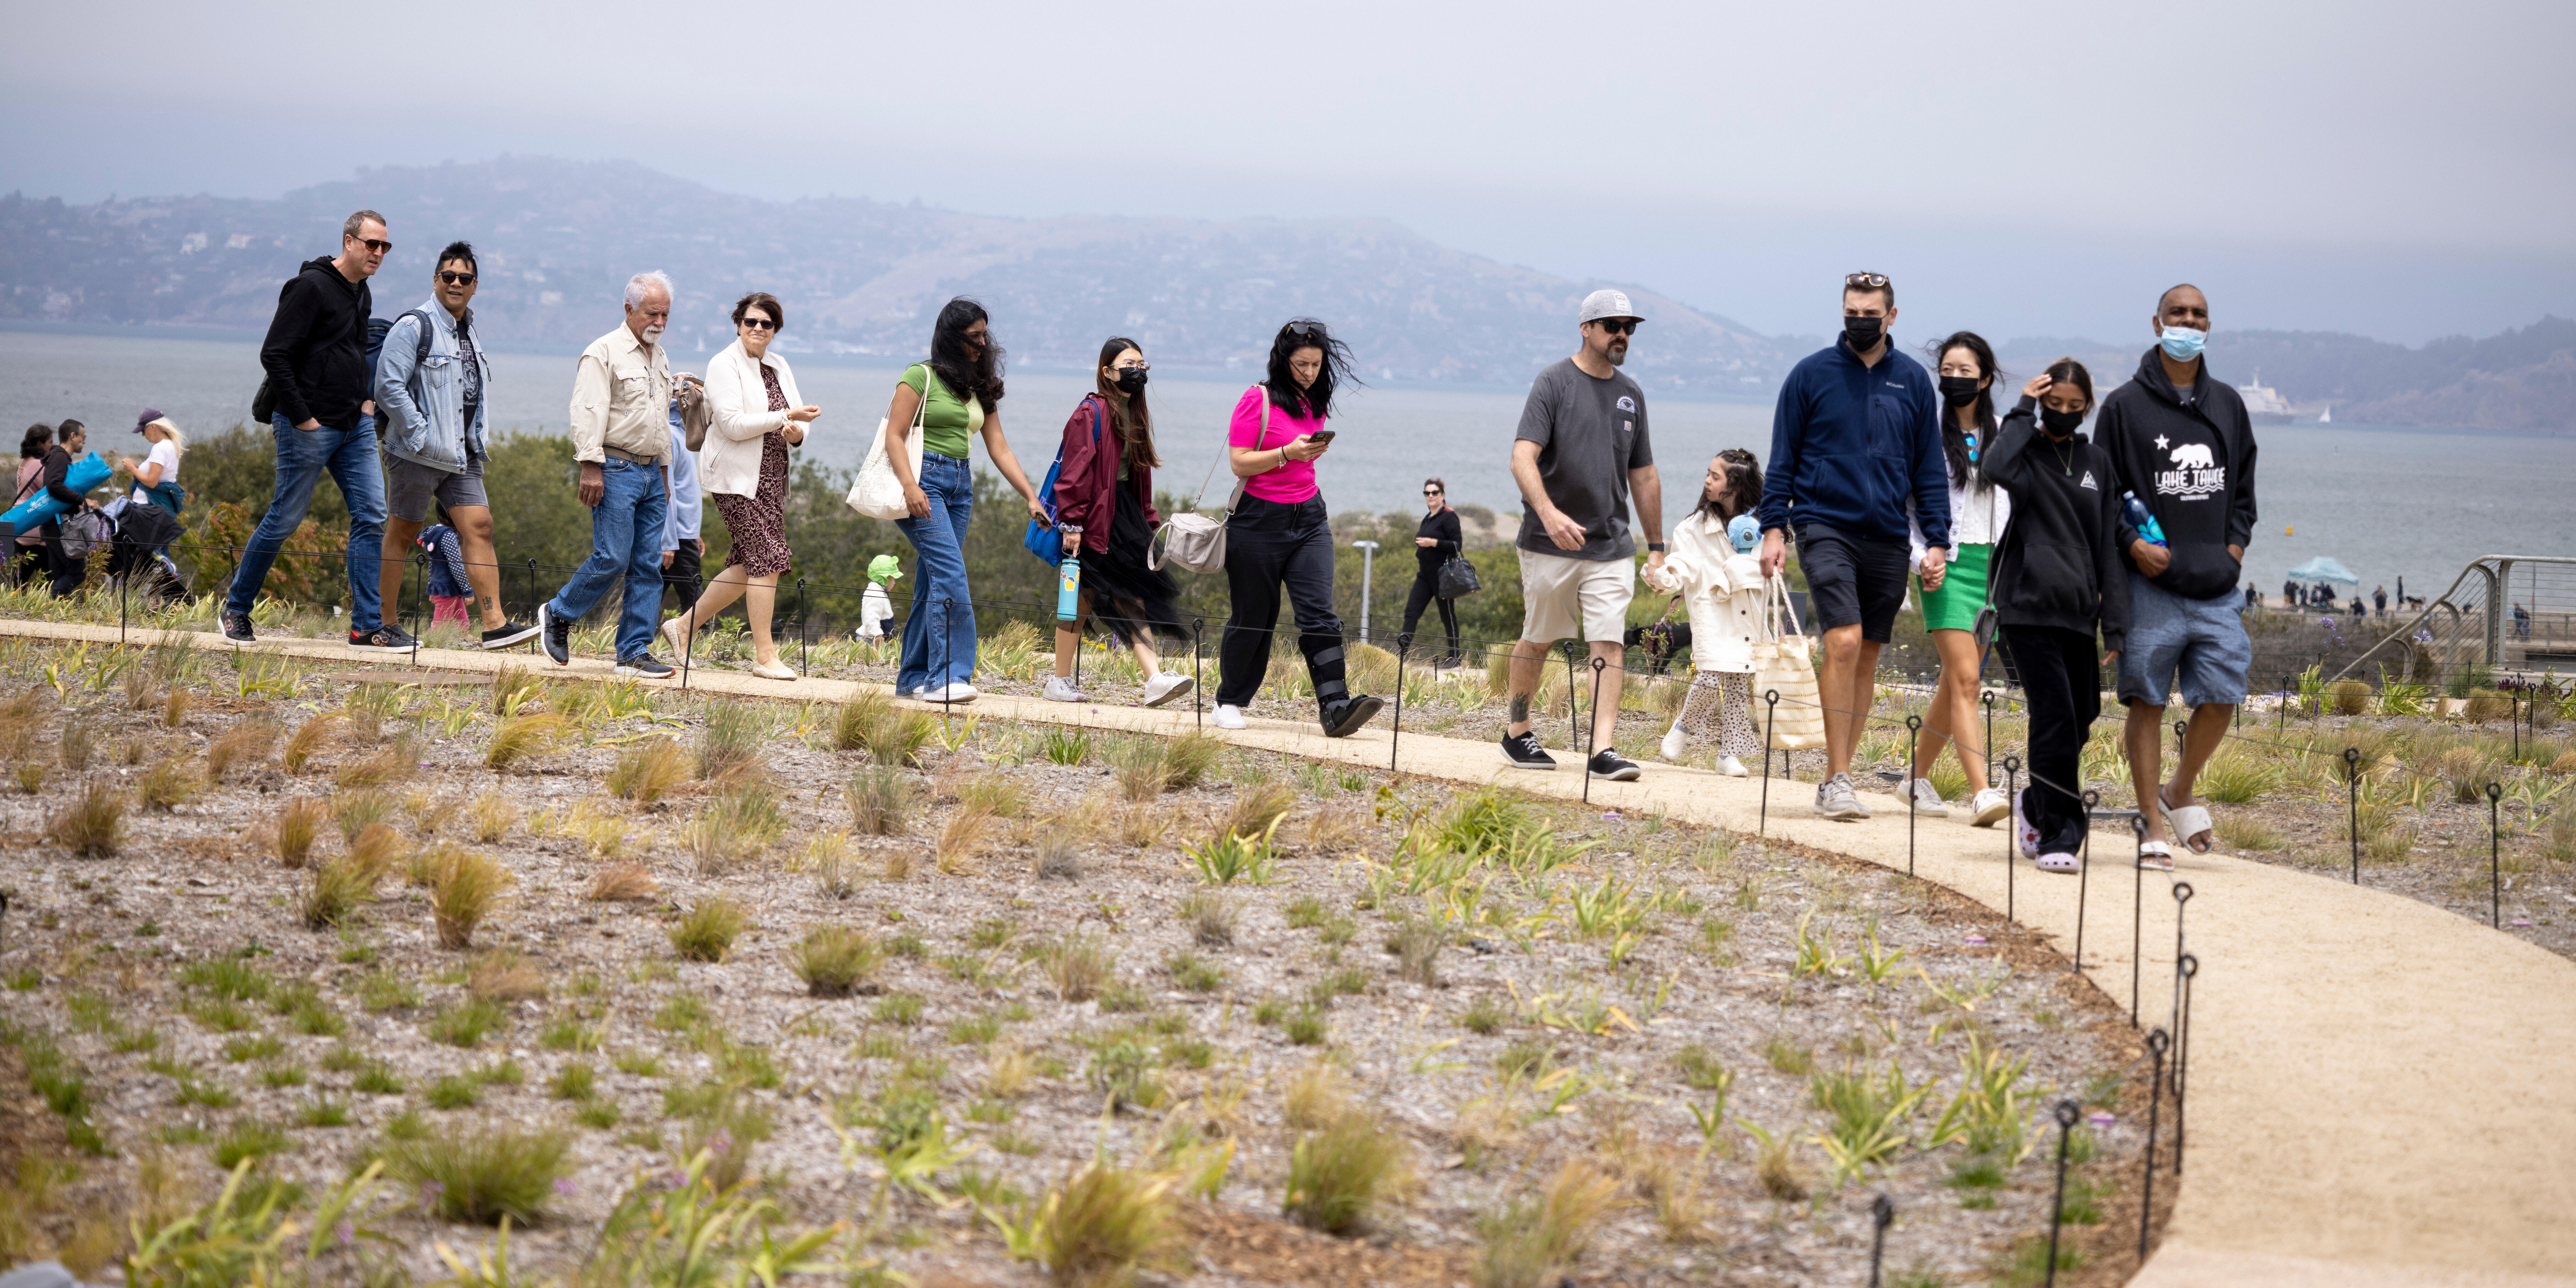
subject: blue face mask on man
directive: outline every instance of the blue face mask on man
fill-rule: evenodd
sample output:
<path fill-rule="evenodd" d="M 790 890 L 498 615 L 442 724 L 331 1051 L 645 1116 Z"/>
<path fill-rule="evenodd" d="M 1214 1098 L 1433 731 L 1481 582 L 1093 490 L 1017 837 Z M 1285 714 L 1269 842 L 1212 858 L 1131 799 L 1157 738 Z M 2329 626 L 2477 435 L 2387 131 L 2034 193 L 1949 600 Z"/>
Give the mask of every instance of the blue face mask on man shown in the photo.
<path fill-rule="evenodd" d="M 2191 362 L 2202 354 L 2207 339 L 2206 332 L 2185 327 L 2167 326 L 2162 330 L 2160 343 L 2165 353 L 2177 362 Z"/>

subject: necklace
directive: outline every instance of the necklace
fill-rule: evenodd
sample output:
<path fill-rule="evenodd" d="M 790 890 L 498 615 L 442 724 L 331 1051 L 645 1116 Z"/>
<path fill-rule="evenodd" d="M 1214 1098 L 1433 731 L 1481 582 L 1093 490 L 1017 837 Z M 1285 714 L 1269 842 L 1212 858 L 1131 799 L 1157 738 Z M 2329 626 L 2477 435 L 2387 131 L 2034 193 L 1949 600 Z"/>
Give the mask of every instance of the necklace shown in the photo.
<path fill-rule="evenodd" d="M 2072 450 L 2073 444 L 2071 439 L 2063 442 L 2052 442 L 2052 446 L 2058 447 L 2062 473 L 2068 477 L 2072 477 Z"/>

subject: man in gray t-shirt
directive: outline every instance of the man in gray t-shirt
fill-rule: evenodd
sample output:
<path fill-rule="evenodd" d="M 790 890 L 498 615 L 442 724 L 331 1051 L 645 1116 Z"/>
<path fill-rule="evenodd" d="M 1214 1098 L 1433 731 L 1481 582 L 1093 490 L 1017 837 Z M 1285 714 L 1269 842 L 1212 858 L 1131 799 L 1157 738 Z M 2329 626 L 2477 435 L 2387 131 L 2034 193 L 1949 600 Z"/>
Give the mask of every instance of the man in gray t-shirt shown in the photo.
<path fill-rule="evenodd" d="M 1614 750 L 1615 726 L 1623 679 L 1624 630 L 1636 574 L 1628 513 L 1631 497 L 1647 535 L 1649 568 L 1662 564 L 1660 482 L 1653 468 L 1642 389 L 1618 370 L 1638 321 L 1624 292 L 1602 289 L 1585 298 L 1580 320 L 1581 350 L 1542 372 L 1533 384 L 1513 445 L 1512 469 L 1526 505 L 1517 541 L 1526 614 L 1510 672 L 1510 724 L 1502 741 L 1504 757 L 1519 768 L 1554 769 L 1556 764 L 1532 736 L 1529 706 L 1547 649 L 1560 639 L 1583 638 L 1602 667 L 1593 708 L 1589 772 L 1624 782 L 1639 777 L 1639 768 Z"/>

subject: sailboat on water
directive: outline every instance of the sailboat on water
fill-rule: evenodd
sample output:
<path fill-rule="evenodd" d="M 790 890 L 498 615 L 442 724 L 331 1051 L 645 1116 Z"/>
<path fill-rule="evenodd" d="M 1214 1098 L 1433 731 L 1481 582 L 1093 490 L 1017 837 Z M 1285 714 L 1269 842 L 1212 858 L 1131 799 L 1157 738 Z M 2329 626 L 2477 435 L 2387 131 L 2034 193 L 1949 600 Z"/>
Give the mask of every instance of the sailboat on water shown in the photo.
<path fill-rule="evenodd" d="M 2318 425 L 2332 424 L 2331 408 L 2330 406 L 2322 411 L 2318 419 Z"/>

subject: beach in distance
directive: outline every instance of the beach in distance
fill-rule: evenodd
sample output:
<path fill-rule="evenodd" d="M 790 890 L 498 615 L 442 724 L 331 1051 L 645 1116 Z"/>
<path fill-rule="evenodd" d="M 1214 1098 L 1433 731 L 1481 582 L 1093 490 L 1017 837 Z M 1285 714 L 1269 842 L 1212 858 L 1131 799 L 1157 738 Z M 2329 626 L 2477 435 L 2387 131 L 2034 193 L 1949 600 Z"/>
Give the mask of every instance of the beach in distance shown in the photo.
<path fill-rule="evenodd" d="M 2246 572 L 2267 598 L 2277 596 L 2285 570 L 2320 554 L 2339 559 L 2372 586 L 2430 597 L 2444 590 L 2467 562 L 2483 554 L 2576 555 L 2576 437 L 2511 435 L 2340 424 L 2258 428 L 2260 524 Z M 128 430 L 141 407 L 158 407 L 190 433 L 218 432 L 243 419 L 259 376 L 255 343 L 234 340 L 0 329 L 0 415 L 11 428 L 74 417 L 93 427 L 93 442 L 109 453 L 142 451 Z M 1354 390 L 1335 420 L 1340 434 L 1320 468 L 1325 497 L 1338 510 L 1415 511 L 1423 476 L 1445 476 L 1453 504 L 1521 509 L 1508 469 L 1509 445 L 1523 402 L 1521 392 L 1412 386 Z M 1221 507 L 1232 482 L 1217 462 L 1226 417 L 1251 378 L 1157 372 L 1149 391 L 1163 463 L 1157 486 L 1187 497 L 1207 479 L 1202 508 Z M 1767 458 L 1772 414 L 1770 400 L 1696 401 L 1649 391 L 1650 431 L 1665 489 L 1667 527 L 1693 499 L 1709 455 L 1731 445 Z M 826 411 L 806 452 L 827 467 L 856 465 L 884 412 L 898 369 L 791 354 L 803 394 Z M 500 431 L 562 432 L 574 357 L 496 353 L 490 423 Z M 1032 478 L 1042 473 L 1063 423 L 1090 383 L 1074 372 L 1013 371 L 1001 413 L 1012 443 Z M 674 369 L 702 369 L 707 355 L 674 353 Z M 2213 371 L 2232 379 L 2219 347 L 2212 344 Z"/>

